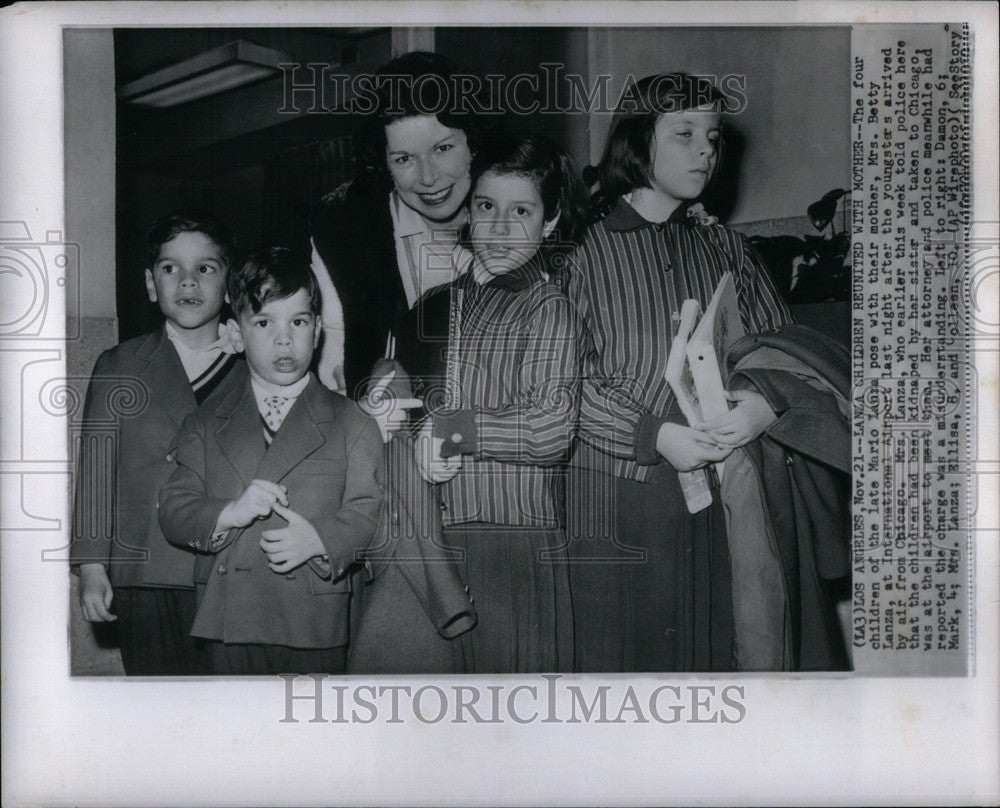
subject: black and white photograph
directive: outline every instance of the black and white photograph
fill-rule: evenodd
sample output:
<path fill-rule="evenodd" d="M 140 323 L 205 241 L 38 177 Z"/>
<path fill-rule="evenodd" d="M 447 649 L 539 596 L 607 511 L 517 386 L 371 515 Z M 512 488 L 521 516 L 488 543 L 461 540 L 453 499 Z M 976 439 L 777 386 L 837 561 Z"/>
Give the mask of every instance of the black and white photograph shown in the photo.
<path fill-rule="evenodd" d="M 12 112 L 3 140 L 2 267 L 5 804 L 379 804 L 988 803 L 1000 797 L 997 751 L 996 452 L 997 306 L 996 9 L 975 3 L 842 4 L 839 13 L 810 4 L 482 4 L 339 4 L 16 4 L 0 11 L 0 98 Z M 31 35 L 52 68 L 32 74 Z"/>
<path fill-rule="evenodd" d="M 65 31 L 67 71 L 113 66 L 99 92 L 114 113 L 115 207 L 104 228 L 116 247 L 108 273 L 120 345 L 111 348 L 81 310 L 81 351 L 100 352 L 81 414 L 72 549 L 82 624 L 74 624 L 74 672 L 111 673 L 118 653 L 124 675 L 640 672 L 849 670 L 848 631 L 837 610 L 850 596 L 850 330 L 848 28 L 795 27 L 781 30 L 693 29 L 130 29 Z M 300 338 L 281 331 L 269 309 L 281 305 Z M 801 110 L 785 97 L 821 98 Z"/>

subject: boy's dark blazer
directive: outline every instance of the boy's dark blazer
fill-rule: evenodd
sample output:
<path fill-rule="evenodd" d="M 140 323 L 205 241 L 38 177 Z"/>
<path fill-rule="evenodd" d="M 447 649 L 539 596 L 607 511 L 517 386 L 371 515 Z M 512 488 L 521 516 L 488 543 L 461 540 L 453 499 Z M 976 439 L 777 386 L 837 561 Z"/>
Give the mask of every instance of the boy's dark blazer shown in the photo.
<path fill-rule="evenodd" d="M 203 407 L 186 420 L 177 438 L 177 468 L 159 493 L 159 520 L 169 541 L 203 552 L 198 565 L 199 608 L 191 634 L 224 642 L 283 645 L 299 648 L 327 648 L 346 644 L 348 637 L 348 607 L 350 569 L 374 538 L 383 506 L 383 444 L 375 422 L 344 397 L 326 390 L 314 376 L 287 414 L 270 447 L 265 446 L 261 419 L 249 378 L 212 406 Z M 286 485 L 290 508 L 311 523 L 324 543 L 329 559 L 328 570 L 311 561 L 287 574 L 273 573 L 259 544 L 263 530 L 287 527 L 285 520 L 276 514 L 225 534 L 218 547 L 210 547 L 216 521 L 226 503 L 239 497 L 255 478 Z"/>
<path fill-rule="evenodd" d="M 197 408 L 196 400 L 177 352 L 166 335 L 165 326 L 152 333 L 132 339 L 100 354 L 86 393 L 76 485 L 73 538 L 70 555 L 72 564 L 106 563 L 113 587 L 193 587 L 194 553 L 169 544 L 159 527 L 155 505 L 158 490 L 176 468 L 171 450 L 177 432 L 185 417 Z M 245 362 L 241 359 L 208 398 L 206 404 L 221 395 L 238 378 L 246 378 Z"/>

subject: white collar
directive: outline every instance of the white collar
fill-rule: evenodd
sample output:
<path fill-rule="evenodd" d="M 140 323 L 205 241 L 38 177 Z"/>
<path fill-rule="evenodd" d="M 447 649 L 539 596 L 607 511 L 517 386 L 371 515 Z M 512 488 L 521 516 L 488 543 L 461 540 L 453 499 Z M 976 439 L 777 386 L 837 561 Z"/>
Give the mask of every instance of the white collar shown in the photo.
<path fill-rule="evenodd" d="M 290 399 L 296 399 L 310 382 L 311 374 L 307 372 L 302 378 L 289 385 L 278 385 L 268 381 L 259 376 L 248 363 L 253 391 L 259 403 L 269 396 L 277 395 Z"/>
<path fill-rule="evenodd" d="M 400 200 L 397 193 L 393 190 L 390 194 L 390 209 L 392 216 L 394 231 L 397 236 L 403 238 L 426 233 L 429 229 L 422 216 Z"/>
<path fill-rule="evenodd" d="M 188 345 L 175 327 L 169 321 L 165 321 L 165 329 L 167 338 L 173 342 L 179 351 L 182 350 L 192 354 L 202 353 L 214 350 L 220 350 L 225 353 L 232 354 L 237 352 L 230 339 L 228 330 L 225 325 L 220 322 L 218 326 L 218 336 L 217 340 L 203 347 L 193 348 Z"/>
<path fill-rule="evenodd" d="M 429 241 L 433 241 L 433 229 L 421 215 L 402 201 L 396 191 L 392 190 L 390 194 L 390 210 L 395 235 L 400 238 L 405 238 L 423 234 Z M 467 220 L 468 214 L 463 210 L 464 215 L 454 224 L 442 229 L 460 231 Z"/>

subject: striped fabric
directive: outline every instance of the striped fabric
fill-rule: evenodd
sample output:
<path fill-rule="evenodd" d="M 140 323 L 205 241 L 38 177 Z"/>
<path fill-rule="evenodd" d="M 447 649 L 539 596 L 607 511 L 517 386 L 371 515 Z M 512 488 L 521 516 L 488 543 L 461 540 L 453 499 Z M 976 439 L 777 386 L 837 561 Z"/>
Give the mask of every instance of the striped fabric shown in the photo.
<path fill-rule="evenodd" d="M 621 198 L 606 217 L 589 228 L 583 245 L 570 260 L 569 295 L 583 324 L 581 336 L 585 377 L 581 393 L 579 432 L 583 444 L 578 448 L 573 463 L 637 481 L 646 481 L 653 466 L 637 462 L 651 455 L 648 444 L 670 412 L 675 399 L 664 377 L 670 344 L 676 325 L 672 318 L 685 298 L 693 297 L 706 307 L 723 272 L 732 270 L 743 323 L 749 334 L 764 331 L 791 320 L 790 312 L 774 288 L 764 263 L 741 235 L 721 225 L 699 225 L 688 222 L 683 206 L 666 222 L 656 225 L 645 220 Z"/>
<path fill-rule="evenodd" d="M 192 390 L 199 405 L 204 402 L 211 393 L 226 376 L 238 361 L 238 355 L 221 352 L 207 369 L 191 382 Z"/>
<path fill-rule="evenodd" d="M 565 465 L 575 428 L 579 393 L 577 329 L 566 294 L 554 283 L 546 280 L 537 260 L 512 273 L 479 286 L 468 272 L 452 287 L 453 301 L 461 300 L 458 350 L 452 354 L 457 363 L 458 403 L 462 410 L 473 410 L 478 438 L 474 455 L 465 456 L 461 473 L 443 486 L 444 525 L 474 522 L 552 528 L 563 525 Z"/>

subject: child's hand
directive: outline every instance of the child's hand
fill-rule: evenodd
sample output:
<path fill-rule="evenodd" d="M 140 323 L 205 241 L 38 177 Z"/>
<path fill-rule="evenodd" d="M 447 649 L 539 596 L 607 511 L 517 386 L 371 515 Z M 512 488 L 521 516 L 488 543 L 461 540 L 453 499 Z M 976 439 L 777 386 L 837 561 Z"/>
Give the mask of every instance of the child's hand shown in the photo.
<path fill-rule="evenodd" d="M 226 505 L 220 514 L 216 526 L 216 533 L 223 532 L 233 528 L 242 528 L 252 523 L 255 519 L 268 516 L 278 503 L 288 506 L 287 490 L 284 486 L 265 480 L 253 480 L 240 497 Z"/>
<path fill-rule="evenodd" d="M 448 458 L 443 458 L 439 455 L 445 439 L 433 436 L 433 424 L 429 417 L 420 431 L 415 448 L 415 457 L 418 470 L 424 480 L 432 484 L 445 482 L 456 476 L 462 467 L 462 459 L 461 455 Z"/>
<path fill-rule="evenodd" d="M 315 529 L 308 520 L 286 507 L 275 503 L 274 511 L 288 522 L 288 527 L 262 531 L 260 546 L 268 558 L 270 570 L 284 575 L 314 557 L 324 555 L 327 551 Z"/>
<path fill-rule="evenodd" d="M 777 420 L 777 416 L 762 395 L 752 390 L 738 390 L 726 393 L 730 400 L 738 402 L 736 407 L 725 415 L 694 425 L 703 432 L 713 441 L 722 447 L 737 448 L 751 442 L 761 435 L 767 428 Z"/>
<path fill-rule="evenodd" d="M 419 399 L 413 398 L 397 398 L 387 391 L 397 371 L 392 370 L 378 381 L 369 392 L 359 403 L 360 408 L 375 420 L 380 430 L 384 444 L 388 442 L 394 433 L 400 429 L 407 422 L 408 410 L 423 406 L 423 402 Z"/>
<path fill-rule="evenodd" d="M 113 598 L 113 590 L 103 564 L 97 563 L 81 564 L 79 571 L 80 575 L 79 603 L 85 619 L 90 622 L 109 622 L 114 621 L 118 618 L 109 611 Z"/>
<path fill-rule="evenodd" d="M 696 429 L 673 423 L 662 423 L 657 438 L 657 450 L 677 471 L 691 471 L 711 463 L 723 461 L 731 452 L 732 448 L 721 448 L 711 441 L 706 434 Z"/>

